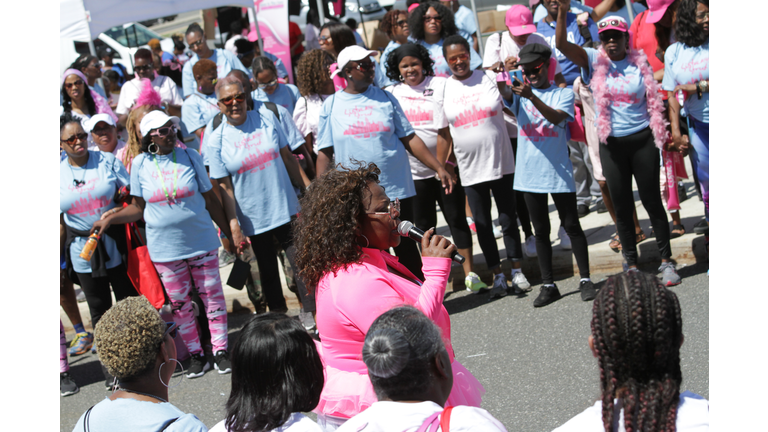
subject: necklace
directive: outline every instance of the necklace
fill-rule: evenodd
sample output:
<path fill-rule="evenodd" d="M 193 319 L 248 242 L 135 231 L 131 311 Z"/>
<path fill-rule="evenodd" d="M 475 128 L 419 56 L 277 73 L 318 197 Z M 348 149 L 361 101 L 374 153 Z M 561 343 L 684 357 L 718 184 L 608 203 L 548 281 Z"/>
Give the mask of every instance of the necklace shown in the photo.
<path fill-rule="evenodd" d="M 178 178 L 176 158 L 175 148 L 174 146 L 173 152 L 174 174 L 174 189 L 172 194 L 170 197 L 165 185 L 163 176 L 162 172 L 159 167 L 157 160 L 157 156 L 155 154 L 154 160 L 153 158 L 156 167 L 163 190 L 167 200 L 170 202 L 175 202 L 177 193 L 177 182 Z"/>
<path fill-rule="evenodd" d="M 125 392 L 127 392 L 141 395 L 153 398 L 165 403 L 169 403 L 168 402 L 167 400 L 157 396 L 150 394 L 133 390 L 128 389 L 120 386 L 119 389 Z"/>
<path fill-rule="evenodd" d="M 83 174 L 82 179 L 79 180 L 75 178 L 74 171 L 73 171 L 71 162 L 68 159 L 67 164 L 71 172 L 73 179 L 73 184 L 75 188 L 79 188 L 83 186 L 85 183 L 84 178 L 85 178 L 88 161 L 86 161 L 86 164 L 82 166 L 83 170 Z"/>

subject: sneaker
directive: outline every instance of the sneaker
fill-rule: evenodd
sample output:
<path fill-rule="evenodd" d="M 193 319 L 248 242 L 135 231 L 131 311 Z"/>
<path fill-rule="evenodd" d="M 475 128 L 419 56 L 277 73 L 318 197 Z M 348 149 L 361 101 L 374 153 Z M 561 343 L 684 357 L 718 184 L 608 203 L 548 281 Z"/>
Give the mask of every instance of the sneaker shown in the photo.
<path fill-rule="evenodd" d="M 532 291 L 532 289 L 530 284 L 525 276 L 522 271 L 514 272 L 512 276 L 512 286 L 509 293 L 520 294 Z"/>
<path fill-rule="evenodd" d="M 316 328 L 316 323 L 313 317 L 311 312 L 304 312 L 302 308 L 299 314 L 299 319 L 303 326 L 308 332 L 312 333 Z"/>
<path fill-rule="evenodd" d="M 190 365 L 187 371 L 186 377 L 191 379 L 203 376 L 206 371 L 211 369 L 211 366 L 206 357 L 202 352 L 198 354 L 191 354 L 191 360 Z"/>
<path fill-rule="evenodd" d="M 551 286 L 542 286 L 539 296 L 534 300 L 533 305 L 535 307 L 542 307 L 552 303 L 560 299 L 561 295 L 556 285 Z"/>
<path fill-rule="evenodd" d="M 674 263 L 670 262 L 662 262 L 662 263 L 658 270 L 661 275 L 662 282 L 666 287 L 677 285 L 681 283 L 681 277 L 677 274 L 676 269 Z"/>
<path fill-rule="evenodd" d="M 218 262 L 219 268 L 221 268 L 233 263 L 235 259 L 235 256 L 224 249 L 222 249 L 219 255 Z"/>
<path fill-rule="evenodd" d="M 558 237 L 560 240 L 560 245 L 562 249 L 567 250 L 571 250 L 572 248 L 571 242 L 564 228 L 561 226 L 558 231 Z"/>
<path fill-rule="evenodd" d="M 214 357 L 214 366 L 217 371 L 218 369 L 218 374 L 226 374 L 231 373 L 231 363 L 229 359 L 228 351 L 224 350 L 220 350 L 222 351 L 218 351 Z"/>
<path fill-rule="evenodd" d="M 69 372 L 60 373 L 60 393 L 62 397 L 70 396 L 79 392 L 79 388 L 70 375 Z"/>
<path fill-rule="evenodd" d="M 490 291 L 490 300 L 503 297 L 507 294 L 508 287 L 506 282 L 506 278 L 504 274 L 500 273 L 494 277 L 493 285 Z"/>
<path fill-rule="evenodd" d="M 595 209 L 598 214 L 602 214 L 608 212 L 607 208 L 603 200 L 600 200 L 596 205 L 596 209 Z"/>
<path fill-rule="evenodd" d="M 91 349 L 93 345 L 93 341 L 94 337 L 92 333 L 84 332 L 86 333 L 77 333 L 71 343 L 68 352 L 69 356 L 74 356 L 83 354 L 87 353 L 89 349 Z"/>
<path fill-rule="evenodd" d="M 577 213 L 579 218 L 582 218 L 588 215 L 590 212 L 589 206 L 585 204 L 580 204 L 578 205 L 577 206 Z"/>
<path fill-rule="evenodd" d="M 475 224 L 473 218 L 469 217 L 466 217 L 466 220 L 468 225 L 472 232 L 476 234 L 477 233 Z"/>
<path fill-rule="evenodd" d="M 533 258 L 537 257 L 537 254 L 535 237 L 533 235 L 526 237 L 523 247 L 523 253 L 528 257 Z"/>
<path fill-rule="evenodd" d="M 494 237 L 497 239 L 501 238 L 503 236 L 502 229 L 500 226 L 496 225 L 494 225 L 493 229 Z"/>
<path fill-rule="evenodd" d="M 488 286 L 482 281 L 476 273 L 470 272 L 465 278 L 465 284 L 466 290 L 471 292 L 478 293 L 484 290 L 487 291 Z"/>
<path fill-rule="evenodd" d="M 593 282 L 584 280 L 580 282 L 579 288 L 581 292 L 581 299 L 584 301 L 590 301 L 595 299 L 597 292 Z"/>
<path fill-rule="evenodd" d="M 79 303 L 85 302 L 86 301 L 86 297 L 84 293 L 81 289 L 77 288 L 75 289 L 76 295 L 76 301 Z"/>

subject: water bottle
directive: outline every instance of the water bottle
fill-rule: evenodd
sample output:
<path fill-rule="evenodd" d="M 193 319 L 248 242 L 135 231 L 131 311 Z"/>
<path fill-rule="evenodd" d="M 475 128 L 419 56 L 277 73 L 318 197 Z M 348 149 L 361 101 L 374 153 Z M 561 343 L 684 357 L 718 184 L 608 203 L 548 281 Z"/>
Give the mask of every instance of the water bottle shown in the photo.
<path fill-rule="evenodd" d="M 90 235 L 88 239 L 79 256 L 86 261 L 90 261 L 97 246 L 100 238 L 99 231 L 100 230 L 96 229 L 93 234 Z"/>

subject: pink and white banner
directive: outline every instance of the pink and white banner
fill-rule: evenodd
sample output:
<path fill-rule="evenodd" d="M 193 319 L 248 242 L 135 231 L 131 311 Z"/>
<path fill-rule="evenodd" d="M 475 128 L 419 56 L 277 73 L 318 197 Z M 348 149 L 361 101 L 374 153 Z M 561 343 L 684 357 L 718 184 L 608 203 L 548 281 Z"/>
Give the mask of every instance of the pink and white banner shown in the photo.
<path fill-rule="evenodd" d="M 289 82 L 293 83 L 292 65 L 291 63 L 288 18 L 288 4 L 287 0 L 254 0 L 254 7 L 259 26 L 259 30 L 263 39 L 263 50 L 272 54 L 280 58 L 288 70 L 288 76 Z M 252 31 L 256 31 L 255 26 L 252 26 Z"/>

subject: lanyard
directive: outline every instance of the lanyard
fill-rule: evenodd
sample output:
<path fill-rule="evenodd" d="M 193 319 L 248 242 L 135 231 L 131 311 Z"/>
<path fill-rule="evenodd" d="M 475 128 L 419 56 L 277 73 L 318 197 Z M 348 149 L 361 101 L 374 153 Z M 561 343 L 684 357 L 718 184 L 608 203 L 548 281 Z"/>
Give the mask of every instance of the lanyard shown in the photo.
<path fill-rule="evenodd" d="M 164 177 L 157 161 L 157 155 L 153 159 L 156 166 L 163 190 L 167 200 L 170 202 L 175 202 L 177 193 L 177 182 L 178 178 L 176 158 L 175 148 L 174 146 L 173 152 L 174 174 L 174 189 L 172 195 L 170 198 L 164 183 Z"/>

